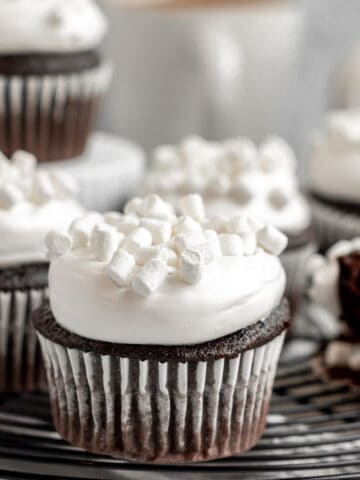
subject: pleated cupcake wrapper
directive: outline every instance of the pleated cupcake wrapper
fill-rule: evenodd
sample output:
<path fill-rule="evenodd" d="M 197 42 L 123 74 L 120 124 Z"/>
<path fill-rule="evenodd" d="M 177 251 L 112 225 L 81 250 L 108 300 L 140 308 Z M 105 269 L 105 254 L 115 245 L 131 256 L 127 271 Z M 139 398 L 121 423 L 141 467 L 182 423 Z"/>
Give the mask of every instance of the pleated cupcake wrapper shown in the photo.
<path fill-rule="evenodd" d="M 65 348 L 39 334 L 46 366 L 54 423 L 61 436 L 71 443 L 90 451 L 138 461 L 150 461 L 162 463 L 197 461 L 239 453 L 252 447 L 260 437 L 264 429 L 276 368 L 284 337 L 284 332 L 261 347 L 248 350 L 234 358 L 208 361 L 183 363 L 171 361 L 163 363 L 153 360 L 142 361 Z"/>
<path fill-rule="evenodd" d="M 281 255 L 280 259 L 283 265 L 286 275 L 287 281 L 285 295 L 290 301 L 292 309 L 294 309 L 303 292 L 305 284 L 305 270 L 307 262 L 311 255 L 317 251 L 317 245 L 313 242 L 301 247 L 287 250 Z"/>
<path fill-rule="evenodd" d="M 319 241 L 321 249 L 325 250 L 331 247 L 332 245 L 340 240 L 348 240 L 360 236 L 360 217 L 354 214 L 348 214 L 343 211 L 327 205 L 319 201 L 312 199 L 311 202 L 312 206 L 313 220 L 315 233 Z"/>
<path fill-rule="evenodd" d="M 4 291 L 0 291 L 0 393 L 17 393 L 45 389 L 46 387 L 46 378 L 42 358 L 40 345 L 31 321 L 31 313 L 36 309 L 40 307 L 47 295 L 47 289 L 35 289 L 31 290 L 16 290 L 12 292 Z"/>
<path fill-rule="evenodd" d="M 112 71 L 112 64 L 104 61 L 100 66 L 80 73 L 52 75 L 12 76 L 0 75 L 0 148 L 5 154 L 10 155 L 17 149 L 23 149 L 33 152 L 41 160 L 48 160 L 66 158 L 79 155 L 83 149 L 87 138 L 93 126 L 99 99 L 107 88 L 111 79 Z"/>

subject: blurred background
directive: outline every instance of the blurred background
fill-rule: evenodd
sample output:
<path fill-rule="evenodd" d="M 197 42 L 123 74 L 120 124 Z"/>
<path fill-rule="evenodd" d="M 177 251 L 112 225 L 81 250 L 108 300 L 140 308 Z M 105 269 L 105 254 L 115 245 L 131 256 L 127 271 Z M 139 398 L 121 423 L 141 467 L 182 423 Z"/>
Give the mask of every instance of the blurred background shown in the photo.
<path fill-rule="evenodd" d="M 100 128 L 128 137 L 149 149 L 160 143 L 177 141 L 185 135 L 195 133 L 213 139 L 245 134 L 258 141 L 269 133 L 280 133 L 293 145 L 301 161 L 300 172 L 303 172 L 309 145 L 310 134 L 320 123 L 323 113 L 330 108 L 339 108 L 358 105 L 360 98 L 360 2 L 356 0 L 243 0 L 225 1 L 207 0 L 100 0 L 100 4 L 108 15 L 111 29 L 103 49 L 114 59 L 115 77 L 100 118 Z"/>

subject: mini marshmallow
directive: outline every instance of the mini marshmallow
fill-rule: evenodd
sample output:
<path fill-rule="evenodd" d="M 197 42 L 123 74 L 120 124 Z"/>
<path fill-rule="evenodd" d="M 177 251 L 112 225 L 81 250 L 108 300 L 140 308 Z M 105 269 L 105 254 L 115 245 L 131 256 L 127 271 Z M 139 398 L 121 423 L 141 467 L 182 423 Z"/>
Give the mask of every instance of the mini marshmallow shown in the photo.
<path fill-rule="evenodd" d="M 144 217 L 156 218 L 162 220 L 168 220 L 175 214 L 171 205 L 163 201 L 158 195 L 154 194 L 150 194 L 144 198 L 142 206 L 141 215 Z"/>
<path fill-rule="evenodd" d="M 281 254 L 285 249 L 287 247 L 288 241 L 287 237 L 275 227 L 270 225 L 266 225 L 257 233 L 257 237 L 259 245 L 269 252 L 277 256 Z"/>
<path fill-rule="evenodd" d="M 128 283 L 135 266 L 135 259 L 133 256 L 123 249 L 118 249 L 114 254 L 110 262 L 106 267 L 106 271 L 108 275 L 115 283 L 121 287 L 126 286 Z"/>
<path fill-rule="evenodd" d="M 134 275 L 132 282 L 132 288 L 135 293 L 141 296 L 145 297 L 156 291 L 161 285 L 164 281 L 167 276 L 168 269 L 164 262 L 155 258 L 148 261 L 138 273 Z"/>
<path fill-rule="evenodd" d="M 45 244 L 48 250 L 48 255 L 47 255 L 49 259 L 55 258 L 63 255 L 72 248 L 72 239 L 68 234 L 53 230 L 53 231 L 48 232 L 45 238 Z"/>
<path fill-rule="evenodd" d="M 139 248 L 150 247 L 152 244 L 152 236 L 149 230 L 148 230 L 143 227 L 137 227 L 128 234 L 125 239 L 122 247 L 130 253 L 134 254 Z"/>
<path fill-rule="evenodd" d="M 190 284 L 194 284 L 199 283 L 202 277 L 205 261 L 201 252 L 197 252 L 189 249 L 185 249 L 180 255 L 179 264 L 179 268 L 180 278 L 185 282 Z"/>
<path fill-rule="evenodd" d="M 121 221 L 121 218 L 125 215 L 123 215 L 118 212 L 114 211 L 104 212 L 104 219 L 105 223 L 108 223 L 109 225 L 116 226 L 117 223 Z M 133 228 L 135 228 L 136 224 Z"/>
<path fill-rule="evenodd" d="M 225 256 L 240 256 L 244 254 L 244 249 L 243 242 L 240 236 L 235 234 L 219 234 L 219 239 L 221 247 L 222 254 Z"/>
<path fill-rule="evenodd" d="M 339 341 L 331 341 L 328 345 L 325 351 L 325 364 L 329 367 L 347 367 L 349 358 L 351 354 L 351 344 L 347 342 Z"/>
<path fill-rule="evenodd" d="M 55 186 L 59 193 L 65 196 L 76 196 L 79 192 L 79 187 L 77 181 L 70 175 L 65 172 L 59 170 L 51 172 L 51 178 Z"/>
<path fill-rule="evenodd" d="M 199 221 L 203 221 L 205 218 L 205 207 L 202 199 L 199 194 L 190 194 L 180 199 L 179 205 L 182 214 L 189 216 Z"/>
<path fill-rule="evenodd" d="M 256 193 L 254 185 L 250 181 L 245 178 L 238 178 L 234 183 L 232 190 L 232 194 L 239 204 L 244 205 L 248 203 L 254 197 Z"/>
<path fill-rule="evenodd" d="M 176 252 L 179 254 L 185 249 L 187 249 L 201 245 L 207 242 L 205 236 L 202 232 L 192 232 L 190 233 L 184 233 L 176 235 L 172 240 L 173 246 Z"/>
<path fill-rule="evenodd" d="M 175 234 L 185 233 L 196 232 L 201 232 L 202 230 L 200 223 L 195 220 L 191 217 L 187 216 L 181 216 L 176 223 L 173 228 Z"/>
<path fill-rule="evenodd" d="M 101 223 L 103 224 L 96 225 L 92 232 L 91 241 L 91 247 L 94 254 L 96 261 L 108 263 L 112 257 L 119 246 L 118 233 L 115 228 L 105 223 Z"/>
<path fill-rule="evenodd" d="M 9 209 L 18 203 L 24 200 L 24 195 L 22 191 L 18 187 L 11 183 L 4 185 L 0 188 L 0 208 Z"/>
<path fill-rule="evenodd" d="M 137 265 L 144 265 L 150 260 L 159 256 L 160 252 L 163 247 L 159 246 L 152 246 L 148 247 L 142 247 L 137 249 L 135 253 L 135 257 Z"/>
<path fill-rule="evenodd" d="M 246 256 L 250 256 L 255 254 L 257 249 L 257 237 L 255 233 L 254 232 L 250 232 L 241 235 L 241 238 L 243 242 L 244 254 Z"/>
<path fill-rule="evenodd" d="M 26 175 L 32 174 L 36 170 L 37 161 L 35 156 L 29 152 L 21 150 L 18 150 L 12 155 L 11 160 L 14 166 L 22 173 Z"/>
<path fill-rule="evenodd" d="M 222 256 L 222 252 L 218 234 L 217 233 L 216 231 L 209 229 L 205 231 L 205 236 L 207 243 L 211 249 L 214 258 L 218 258 Z"/>
<path fill-rule="evenodd" d="M 172 235 L 172 227 L 170 223 L 165 221 L 151 218 L 142 218 L 140 222 L 141 226 L 149 230 L 152 236 L 152 241 L 154 245 L 157 244 L 165 243 L 169 241 Z"/>
<path fill-rule="evenodd" d="M 213 251 L 211 247 L 208 243 L 205 244 L 193 247 L 191 249 L 192 252 L 196 252 L 200 254 L 203 258 L 204 260 L 204 264 L 208 265 L 209 264 L 214 261 L 214 255 Z"/>
<path fill-rule="evenodd" d="M 126 234 L 130 233 L 134 229 L 139 226 L 140 222 L 139 218 L 137 216 L 130 214 L 126 214 L 124 215 L 120 215 L 120 218 L 116 221 L 114 226 L 116 227 L 119 232 Z"/>
<path fill-rule="evenodd" d="M 95 212 L 91 212 L 83 217 L 74 220 L 70 226 L 69 230 L 71 237 L 72 235 L 73 248 L 82 248 L 87 246 L 90 240 L 91 235 L 94 228 L 98 223 L 102 221 L 102 216 Z"/>
<path fill-rule="evenodd" d="M 257 233 L 260 229 L 264 227 L 264 223 L 259 221 L 253 217 L 248 217 L 248 223 L 251 231 L 255 233 Z"/>
<path fill-rule="evenodd" d="M 244 216 L 237 216 L 230 218 L 227 225 L 227 232 L 230 233 L 239 234 L 243 234 L 251 232 L 251 228 L 249 222 L 248 217 Z"/>
<path fill-rule="evenodd" d="M 52 198 L 56 196 L 56 189 L 51 179 L 50 173 L 43 171 L 38 171 L 34 178 L 32 195 L 33 199 L 36 203 L 44 203 L 48 201 Z"/>
<path fill-rule="evenodd" d="M 351 242 L 346 240 L 341 240 L 335 244 L 328 250 L 326 254 L 328 258 L 333 259 L 350 254 L 352 250 Z"/>
<path fill-rule="evenodd" d="M 124 210 L 125 214 L 128 214 L 141 215 L 142 210 L 143 200 L 139 197 L 135 197 L 125 204 Z"/>
<path fill-rule="evenodd" d="M 290 200 L 290 193 L 282 189 L 278 188 L 271 190 L 268 195 L 268 200 L 270 204 L 274 209 L 279 210 L 280 210 L 284 208 L 289 204 Z"/>

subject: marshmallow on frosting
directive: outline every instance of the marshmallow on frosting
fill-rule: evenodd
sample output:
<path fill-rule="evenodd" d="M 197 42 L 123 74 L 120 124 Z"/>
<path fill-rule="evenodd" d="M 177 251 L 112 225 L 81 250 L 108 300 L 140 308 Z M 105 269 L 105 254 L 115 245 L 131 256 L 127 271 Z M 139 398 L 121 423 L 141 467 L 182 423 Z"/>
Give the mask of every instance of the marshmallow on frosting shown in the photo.
<path fill-rule="evenodd" d="M 221 143 L 209 142 L 199 137 L 188 137 L 178 146 L 163 145 L 154 150 L 152 166 L 144 185 L 144 191 L 158 193 L 177 205 L 181 196 L 188 193 L 199 193 L 203 196 L 208 212 L 215 214 L 230 213 L 245 214 L 271 223 L 286 233 L 297 234 L 306 229 L 310 223 L 310 212 L 305 200 L 299 192 L 296 176 L 296 162 L 294 153 L 287 143 L 278 137 L 270 137 L 257 147 L 248 139 L 242 137 L 227 140 Z M 196 216 L 201 216 L 203 212 L 198 212 Z"/>
<path fill-rule="evenodd" d="M 314 144 L 314 150 L 309 163 L 309 178 L 312 191 L 331 200 L 345 201 L 360 204 L 360 177 L 358 173 L 360 166 L 360 111 L 336 111 L 329 113 L 325 120 L 325 124 L 321 132 L 317 134 Z"/>
<path fill-rule="evenodd" d="M 59 53 L 89 50 L 97 47 L 103 39 L 107 29 L 107 21 L 93 0 L 0 0 L 0 53 L 7 54 L 28 53 L 41 53 L 46 52 Z"/>
<path fill-rule="evenodd" d="M 121 288 L 128 288 L 138 295 L 146 297 L 158 290 L 168 276 L 175 277 L 180 281 L 190 284 L 198 284 L 207 273 L 207 267 L 218 260 L 220 256 L 251 256 L 263 250 L 275 256 L 280 255 L 287 245 L 287 237 L 274 227 L 267 225 L 261 226 L 246 217 L 223 218 L 223 226 L 217 227 L 212 218 L 207 219 L 204 204 L 200 195 L 192 194 L 182 197 L 179 203 L 181 216 L 177 217 L 171 205 L 165 202 L 158 195 L 152 194 L 142 198 L 134 198 L 125 207 L 123 215 L 109 212 L 96 218 L 93 213 L 74 222 L 65 236 L 63 232 L 49 232 L 46 241 L 49 258 L 55 259 L 72 249 L 74 254 L 82 255 L 87 248 L 92 261 L 106 263 L 105 273 Z"/>

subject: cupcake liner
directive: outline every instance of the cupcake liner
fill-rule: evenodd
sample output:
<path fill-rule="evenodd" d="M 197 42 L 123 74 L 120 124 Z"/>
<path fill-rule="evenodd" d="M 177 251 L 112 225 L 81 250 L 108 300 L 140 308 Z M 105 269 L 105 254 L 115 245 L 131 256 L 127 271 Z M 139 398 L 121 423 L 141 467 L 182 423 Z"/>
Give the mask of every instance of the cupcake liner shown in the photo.
<path fill-rule="evenodd" d="M 311 199 L 311 203 L 313 216 L 314 231 L 320 245 L 321 250 L 324 251 L 331 247 L 335 243 L 340 240 L 348 240 L 358 236 L 360 236 L 360 218 L 354 214 L 346 213 L 342 210 L 340 210 L 314 199 Z"/>
<path fill-rule="evenodd" d="M 38 333 L 45 360 L 54 422 L 57 430 L 64 439 L 89 451 L 137 461 L 164 463 L 198 461 L 233 455 L 249 449 L 255 444 L 264 430 L 276 368 L 284 337 L 283 333 L 262 346 L 245 351 L 233 358 L 184 363 L 173 361 L 163 363 L 150 359 L 144 361 L 107 355 L 67 348 L 52 341 Z"/>
<path fill-rule="evenodd" d="M 13 76 L 0 75 L 0 149 L 4 154 L 9 156 L 18 149 L 28 150 L 36 155 L 40 161 L 48 161 L 68 158 L 80 155 L 85 147 L 86 141 L 95 121 L 95 116 L 100 98 L 108 86 L 112 72 L 112 65 L 108 62 L 103 62 L 98 67 L 78 73 L 70 74 L 48 75 Z"/>
<path fill-rule="evenodd" d="M 0 291 L 0 393 L 15 393 L 39 390 L 46 388 L 46 378 L 42 360 L 40 346 L 33 326 L 31 320 L 31 313 L 38 308 L 43 302 L 47 295 L 47 289 L 39 289 L 21 290 L 20 289 L 13 291 Z"/>
<path fill-rule="evenodd" d="M 292 311 L 294 311 L 299 300 L 304 290 L 305 284 L 305 270 L 307 262 L 311 255 L 317 251 L 317 246 L 313 241 L 301 247 L 285 250 L 281 256 L 280 259 L 283 265 L 286 275 L 287 281 L 285 295 L 290 301 Z"/>

